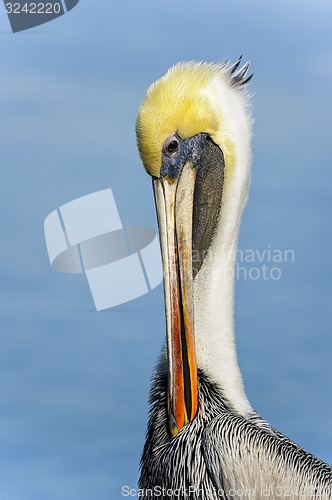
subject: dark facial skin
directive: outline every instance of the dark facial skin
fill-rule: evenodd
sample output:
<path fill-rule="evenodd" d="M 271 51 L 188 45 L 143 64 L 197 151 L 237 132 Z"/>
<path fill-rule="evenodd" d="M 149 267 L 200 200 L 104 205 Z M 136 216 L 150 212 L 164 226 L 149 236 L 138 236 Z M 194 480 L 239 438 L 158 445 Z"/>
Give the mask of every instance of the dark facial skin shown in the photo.
<path fill-rule="evenodd" d="M 177 134 L 174 134 L 167 139 L 163 146 L 160 174 L 161 182 L 166 177 L 170 179 L 175 179 L 179 178 L 185 163 L 190 162 L 193 166 L 196 172 L 193 213 L 193 277 L 194 279 L 201 267 L 214 235 L 218 220 L 221 204 L 225 164 L 223 152 L 210 138 L 208 134 L 201 133 L 186 140 L 181 139 Z"/>

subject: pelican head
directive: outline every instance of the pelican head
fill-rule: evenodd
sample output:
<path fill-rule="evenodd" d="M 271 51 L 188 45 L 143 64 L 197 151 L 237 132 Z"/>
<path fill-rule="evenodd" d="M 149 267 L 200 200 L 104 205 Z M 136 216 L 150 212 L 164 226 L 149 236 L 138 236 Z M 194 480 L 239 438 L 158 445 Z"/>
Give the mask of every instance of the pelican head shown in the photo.
<path fill-rule="evenodd" d="M 242 379 L 237 365 L 233 335 L 233 299 L 234 279 L 232 273 L 241 214 L 247 198 L 250 179 L 251 153 L 250 145 L 252 124 L 249 99 L 245 86 L 249 64 L 238 69 L 240 59 L 235 65 L 198 63 L 181 63 L 173 67 L 160 79 L 151 85 L 139 110 L 136 127 L 138 146 L 145 169 L 152 176 L 162 251 L 167 332 L 168 399 L 168 421 L 171 434 L 175 435 L 196 416 L 199 404 L 198 385 L 198 368 L 222 388 L 226 397 L 235 410 L 244 415 L 252 410 L 244 393 Z"/>

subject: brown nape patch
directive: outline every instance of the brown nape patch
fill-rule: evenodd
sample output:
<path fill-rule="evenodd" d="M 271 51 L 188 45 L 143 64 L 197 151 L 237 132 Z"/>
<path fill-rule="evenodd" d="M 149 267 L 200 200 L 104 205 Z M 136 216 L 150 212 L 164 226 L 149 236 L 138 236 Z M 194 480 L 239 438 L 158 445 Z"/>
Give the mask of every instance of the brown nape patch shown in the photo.
<path fill-rule="evenodd" d="M 220 211 L 222 195 L 224 176 L 225 162 L 222 150 L 210 139 L 208 139 L 196 166 L 196 178 L 194 196 L 193 227 L 193 278 L 195 278 L 203 263 L 204 259 L 211 244 L 216 228 Z"/>

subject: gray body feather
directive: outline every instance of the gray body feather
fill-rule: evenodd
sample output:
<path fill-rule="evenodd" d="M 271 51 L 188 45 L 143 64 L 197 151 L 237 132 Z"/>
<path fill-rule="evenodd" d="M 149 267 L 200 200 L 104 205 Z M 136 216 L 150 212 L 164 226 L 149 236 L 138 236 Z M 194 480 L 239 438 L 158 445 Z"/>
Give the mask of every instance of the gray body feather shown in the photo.
<path fill-rule="evenodd" d="M 147 437 L 141 461 L 140 497 L 146 499 L 190 500 L 239 499 L 244 500 L 270 498 L 331 499 L 332 468 L 304 450 L 270 426 L 255 413 L 246 419 L 235 413 L 223 397 L 221 390 L 200 371 L 198 375 L 199 387 L 199 408 L 195 419 L 184 427 L 176 436 L 171 437 L 168 431 L 167 408 L 167 375 L 162 368 L 156 373 L 151 390 L 151 411 L 147 433 Z"/>

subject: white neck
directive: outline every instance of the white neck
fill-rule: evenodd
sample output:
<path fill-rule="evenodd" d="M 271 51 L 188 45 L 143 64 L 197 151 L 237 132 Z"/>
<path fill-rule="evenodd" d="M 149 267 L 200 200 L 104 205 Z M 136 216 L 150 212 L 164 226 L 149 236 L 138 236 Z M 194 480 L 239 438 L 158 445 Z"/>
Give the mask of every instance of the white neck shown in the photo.
<path fill-rule="evenodd" d="M 244 389 L 243 382 L 237 359 L 234 335 L 234 272 L 237 242 L 242 212 L 247 200 L 250 180 L 251 156 L 250 140 L 251 136 L 251 118 L 242 96 L 221 84 L 214 89 L 218 99 L 223 100 L 224 104 L 223 108 L 225 121 L 232 137 L 236 155 L 236 162 L 234 170 L 225 180 L 222 198 L 222 203 L 218 225 L 214 238 L 201 268 L 194 281 L 194 318 L 197 364 L 221 389 L 225 398 L 229 401 L 235 411 L 242 415 L 247 415 L 253 411 L 247 398 Z"/>
<path fill-rule="evenodd" d="M 237 242 L 237 231 L 234 235 L 233 241 L 228 244 L 218 244 L 222 238 L 222 231 L 219 224 L 218 232 L 194 283 L 194 306 L 196 351 L 198 368 L 202 369 L 207 376 L 221 388 L 224 396 L 230 403 L 235 411 L 245 416 L 253 412 L 245 393 L 242 378 L 237 359 L 234 334 L 234 278 L 235 254 Z"/>

